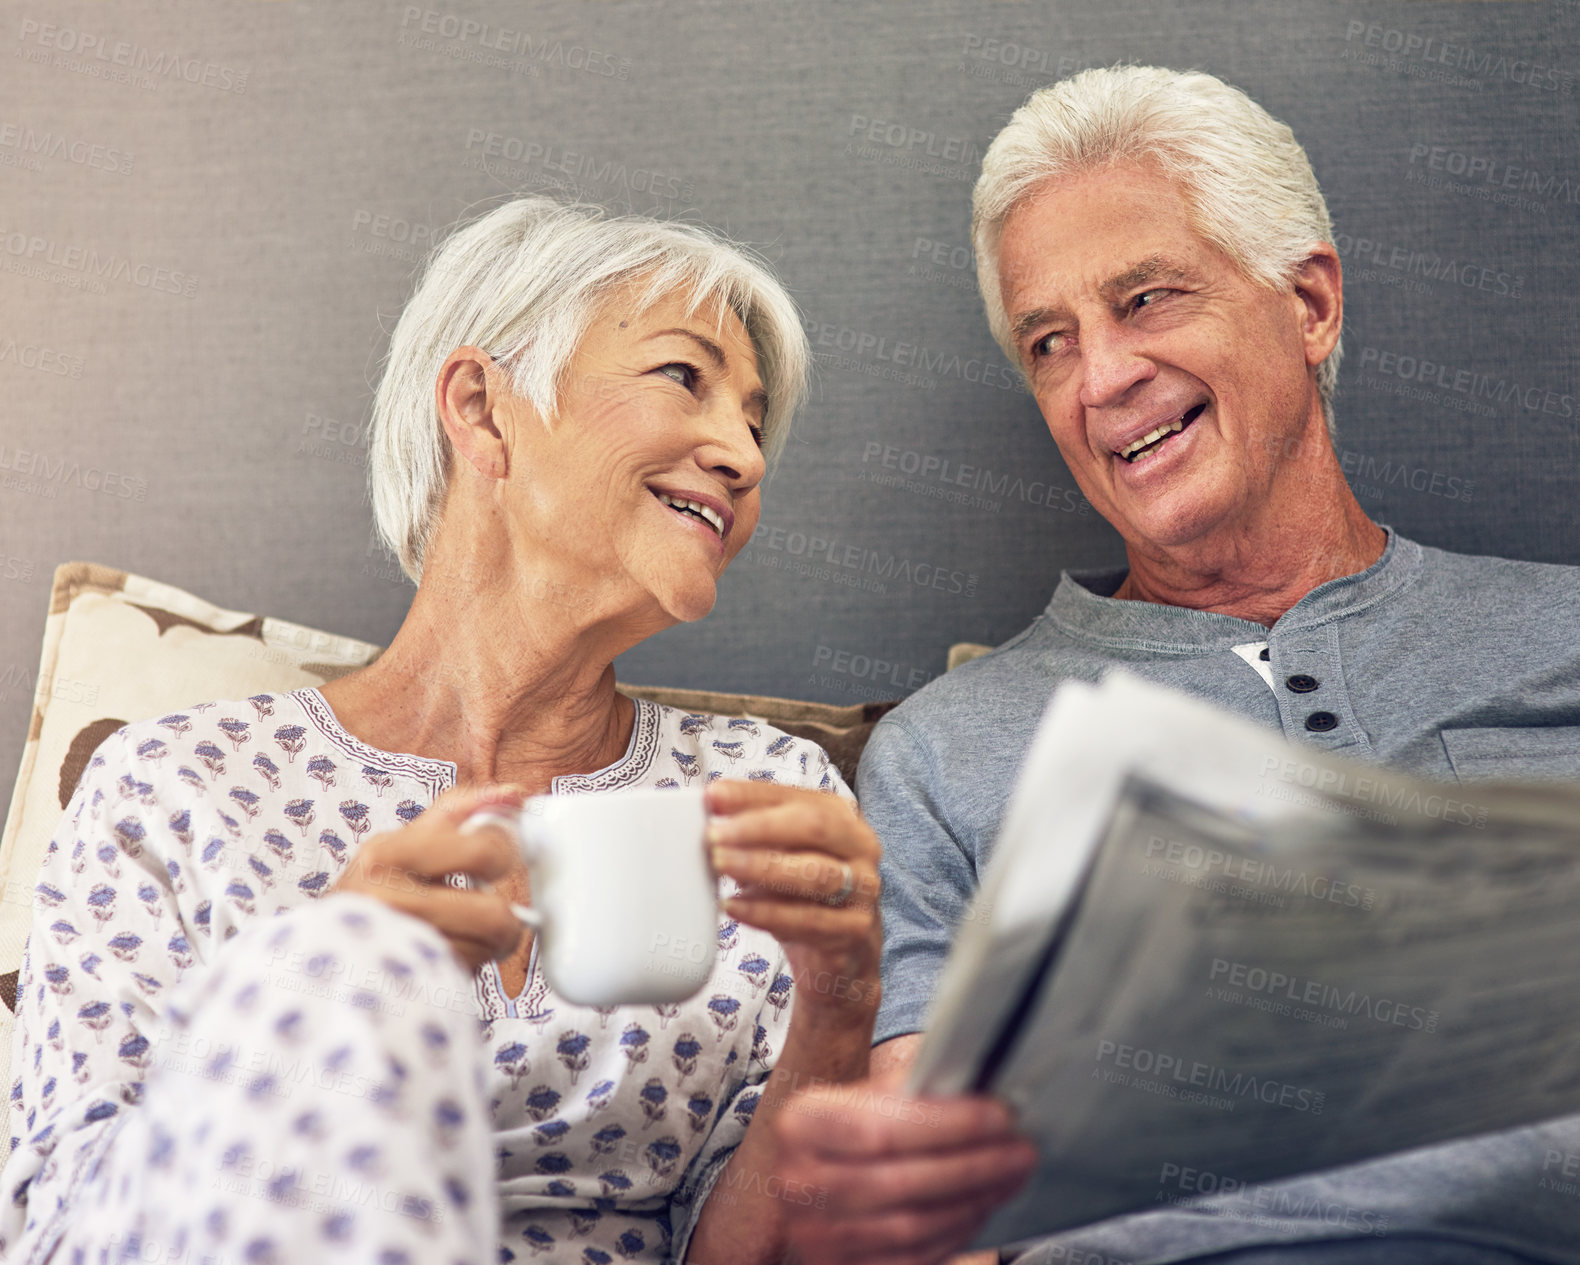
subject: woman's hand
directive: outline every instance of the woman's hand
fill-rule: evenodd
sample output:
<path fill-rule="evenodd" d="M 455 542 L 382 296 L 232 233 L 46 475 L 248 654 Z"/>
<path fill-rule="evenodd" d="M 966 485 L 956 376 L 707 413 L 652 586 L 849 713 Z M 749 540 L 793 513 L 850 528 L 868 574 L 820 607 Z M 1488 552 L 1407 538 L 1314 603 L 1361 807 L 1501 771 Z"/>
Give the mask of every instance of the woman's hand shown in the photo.
<path fill-rule="evenodd" d="M 487 883 L 500 879 L 521 865 L 516 850 L 502 829 L 486 829 L 464 835 L 459 828 L 472 813 L 485 807 L 518 808 L 525 794 L 509 786 L 453 789 L 438 798 L 417 820 L 401 829 L 368 837 L 330 891 L 362 893 L 430 924 L 442 934 L 465 965 L 474 971 L 487 961 L 506 957 L 516 946 L 524 929 L 502 893 L 455 888 L 444 882 L 447 875 L 456 872 Z"/>
<path fill-rule="evenodd" d="M 795 980 L 798 1015 L 875 1017 L 880 991 L 881 926 L 878 912 L 880 843 L 853 803 L 830 793 L 755 782 L 721 780 L 707 786 L 708 836 L 714 869 L 739 883 L 740 893 L 724 902 L 727 912 L 740 921 L 770 932 L 783 946 Z"/>
<path fill-rule="evenodd" d="M 867 1075 L 872 1033 L 880 997 L 879 842 L 852 802 L 833 794 L 766 783 L 721 780 L 706 787 L 713 868 L 738 883 L 740 893 L 724 902 L 730 916 L 773 934 L 785 953 L 794 982 L 791 1019 L 745 1136 L 726 1166 L 700 1216 L 688 1250 L 687 1261 L 782 1261 L 791 1204 L 775 1186 L 779 1146 L 773 1135 L 776 1120 L 799 1085 L 849 1082 Z"/>

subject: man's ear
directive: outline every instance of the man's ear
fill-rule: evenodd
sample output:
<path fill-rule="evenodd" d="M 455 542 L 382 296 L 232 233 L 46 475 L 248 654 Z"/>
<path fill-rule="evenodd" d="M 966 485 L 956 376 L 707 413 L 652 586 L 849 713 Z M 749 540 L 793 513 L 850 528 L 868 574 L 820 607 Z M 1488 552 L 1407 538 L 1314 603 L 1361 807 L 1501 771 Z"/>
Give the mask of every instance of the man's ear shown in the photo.
<path fill-rule="evenodd" d="M 508 474 L 511 442 L 508 432 L 512 420 L 501 404 L 509 389 L 509 378 L 487 352 L 470 345 L 457 348 L 446 358 L 436 381 L 436 404 L 441 422 L 457 458 L 486 479 L 502 479 Z"/>
<path fill-rule="evenodd" d="M 1343 313 L 1342 264 L 1336 251 L 1330 243 L 1316 243 L 1299 267 L 1295 279 L 1295 292 L 1302 302 L 1304 310 L 1302 332 L 1308 366 L 1314 367 L 1324 361 L 1337 343 L 1341 332 Z"/>

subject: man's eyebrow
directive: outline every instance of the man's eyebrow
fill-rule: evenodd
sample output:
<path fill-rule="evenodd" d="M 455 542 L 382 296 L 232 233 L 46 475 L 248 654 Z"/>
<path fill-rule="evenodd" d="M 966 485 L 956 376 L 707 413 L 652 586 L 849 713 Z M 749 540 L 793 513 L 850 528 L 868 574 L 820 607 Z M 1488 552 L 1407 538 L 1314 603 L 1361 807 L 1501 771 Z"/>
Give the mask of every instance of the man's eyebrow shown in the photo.
<path fill-rule="evenodd" d="M 1032 309 L 1016 317 L 1011 326 L 1012 340 L 1018 344 L 1024 337 L 1035 329 L 1056 318 L 1068 317 L 1068 310 L 1060 306 L 1051 306 Z"/>
<path fill-rule="evenodd" d="M 1188 280 L 1192 274 L 1184 266 L 1154 254 L 1101 283 L 1098 289 L 1103 298 L 1111 304 L 1117 304 L 1124 293 L 1151 282 L 1178 282 Z M 1010 326 L 1013 339 L 1017 343 L 1035 329 L 1055 319 L 1069 318 L 1069 310 L 1059 304 L 1032 309 L 1016 317 Z"/>
<path fill-rule="evenodd" d="M 645 337 L 642 342 L 670 335 L 682 336 L 696 343 L 716 369 L 723 370 L 728 365 L 725 353 L 718 343 L 695 331 L 681 327 L 674 327 L 653 332 Z M 757 408 L 760 414 L 766 414 L 769 401 L 766 389 L 759 387 L 747 395 L 746 404 Z"/>
<path fill-rule="evenodd" d="M 1102 283 L 1099 289 L 1105 299 L 1115 303 L 1123 293 L 1151 282 L 1160 281 L 1178 282 L 1187 279 L 1190 274 L 1184 267 L 1155 254 Z"/>

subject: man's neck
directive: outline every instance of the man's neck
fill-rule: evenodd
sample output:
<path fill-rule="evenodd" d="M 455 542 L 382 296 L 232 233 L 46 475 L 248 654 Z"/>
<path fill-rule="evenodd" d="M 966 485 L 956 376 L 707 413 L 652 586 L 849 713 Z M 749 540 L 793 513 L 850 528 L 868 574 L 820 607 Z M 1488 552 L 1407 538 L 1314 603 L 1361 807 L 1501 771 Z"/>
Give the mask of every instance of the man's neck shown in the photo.
<path fill-rule="evenodd" d="M 1325 503 L 1312 512 L 1286 512 L 1265 515 L 1260 522 L 1237 524 L 1188 547 L 1162 553 L 1127 547 L 1130 569 L 1114 598 L 1152 602 L 1224 614 L 1270 627 L 1309 592 L 1330 581 L 1365 570 L 1377 561 L 1386 546 L 1386 533 L 1368 517 L 1340 476 Z"/>

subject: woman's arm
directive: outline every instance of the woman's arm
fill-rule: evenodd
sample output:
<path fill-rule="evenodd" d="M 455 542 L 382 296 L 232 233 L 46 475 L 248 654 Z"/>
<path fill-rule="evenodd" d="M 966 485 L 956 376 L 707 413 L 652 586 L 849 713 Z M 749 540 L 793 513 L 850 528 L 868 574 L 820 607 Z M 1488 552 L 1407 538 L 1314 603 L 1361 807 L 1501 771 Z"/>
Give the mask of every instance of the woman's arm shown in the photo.
<path fill-rule="evenodd" d="M 32 929 L 19 982 L 10 1092 L 15 1147 L 5 1166 L 0 1202 L 0 1255 L 46 1239 L 69 1209 L 69 1199 L 89 1157 L 121 1111 L 137 1102 L 148 1068 L 155 1059 L 182 1060 L 188 1053 L 159 1047 L 157 1011 L 185 970 L 211 953 L 207 904 L 201 929 L 189 923 L 193 878 L 187 871 L 202 847 L 208 816 L 200 812 L 171 823 L 172 807 L 161 795 L 160 748 L 140 746 L 133 730 L 122 730 L 108 738 L 91 759 L 49 846 L 34 889 Z"/>
<path fill-rule="evenodd" d="M 753 1265 L 785 1259 L 787 1214 L 792 1205 L 813 1204 L 829 1192 L 806 1188 L 787 1189 L 778 1173 L 772 1123 L 798 1089 L 864 1078 L 880 993 L 878 972 L 882 938 L 877 913 L 879 844 L 847 796 L 754 783 L 718 782 L 708 789 L 716 869 L 739 882 L 742 892 L 727 903 L 728 913 L 775 936 L 786 954 L 794 982 L 790 1027 L 746 1133 L 714 1184 L 687 1246 L 686 1260 L 694 1265 Z M 849 890 L 839 905 L 829 903 L 844 887 L 849 873 Z"/>

